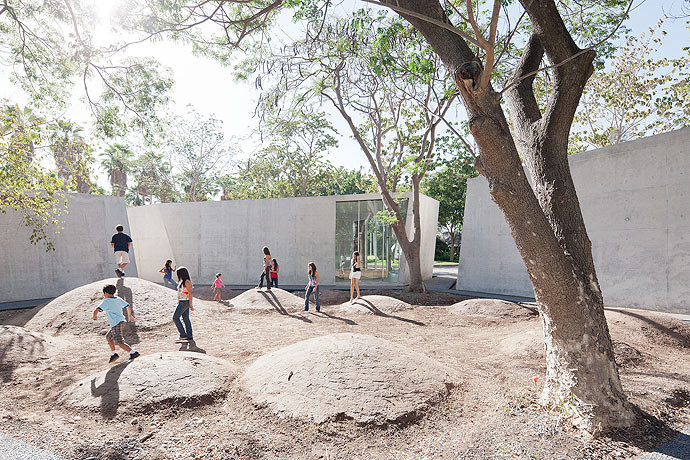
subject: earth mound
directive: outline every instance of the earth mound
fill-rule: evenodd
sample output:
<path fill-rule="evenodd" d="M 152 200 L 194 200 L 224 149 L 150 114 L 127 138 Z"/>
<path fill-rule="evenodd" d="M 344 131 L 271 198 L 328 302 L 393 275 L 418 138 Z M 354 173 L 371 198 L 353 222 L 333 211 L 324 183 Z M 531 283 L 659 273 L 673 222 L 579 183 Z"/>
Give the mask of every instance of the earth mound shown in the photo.
<path fill-rule="evenodd" d="M 472 316 L 493 319 L 503 319 L 507 318 L 522 319 L 537 316 L 536 307 L 527 307 L 511 302 L 495 299 L 469 299 L 452 305 L 448 307 L 449 311 L 454 314 Z"/>
<path fill-rule="evenodd" d="M 66 341 L 21 327 L 15 326 L 0 325 L 0 367 L 35 361 L 45 359 L 60 352 L 71 345 Z"/>
<path fill-rule="evenodd" d="M 444 398 L 457 381 L 445 366 L 430 358 L 399 345 L 372 336 L 347 333 L 338 333 L 305 340 L 262 356 L 249 366 L 242 379 L 244 388 L 248 391 L 256 404 L 268 407 L 279 416 L 305 419 L 320 423 L 330 420 L 351 419 L 362 424 L 386 425 L 392 423 L 405 423 L 418 419 L 428 407 Z"/>
<path fill-rule="evenodd" d="M 540 357 L 544 355 L 545 351 L 543 332 L 541 327 L 514 332 L 507 335 L 500 339 L 498 347 L 502 354 L 525 357 Z"/>
<path fill-rule="evenodd" d="M 77 409 L 100 410 L 104 418 L 113 418 L 119 410 L 130 413 L 140 413 L 149 410 L 173 405 L 177 406 L 192 407 L 212 403 L 227 392 L 228 384 L 236 375 L 236 369 L 227 361 L 203 354 L 190 352 L 165 352 L 142 356 L 132 361 L 122 362 L 74 383 L 62 391 L 58 397 L 58 403 Z M 127 359 L 125 352 L 121 359 Z"/>
<path fill-rule="evenodd" d="M 112 278 L 99 281 L 76 288 L 58 297 L 47 304 L 25 325 L 29 328 L 50 333 L 54 335 L 64 333 L 76 335 L 94 332 L 101 332 L 109 328 L 104 314 L 100 314 L 98 321 L 93 321 L 92 314 L 95 309 L 103 299 L 102 288 L 107 284 L 112 284 L 116 286 L 118 296 L 130 303 L 135 317 L 137 330 L 146 330 L 172 322 L 172 316 L 177 304 L 176 291 L 142 279 L 126 277 L 122 279 Z M 130 340 L 135 330 L 125 332 L 126 339 Z M 135 339 L 130 343 L 137 343 Z"/>
<path fill-rule="evenodd" d="M 233 308 L 240 310 L 253 310 L 278 311 L 282 313 L 304 309 L 304 300 L 289 292 L 278 288 L 272 288 L 269 292 L 263 289 L 259 290 L 254 288 L 246 291 L 230 300 Z"/>
<path fill-rule="evenodd" d="M 379 295 L 368 295 L 356 300 L 351 305 L 349 301 L 340 304 L 338 308 L 346 312 L 381 315 L 386 315 L 396 313 L 402 311 L 411 309 L 413 307 L 406 302 L 392 297 Z"/>

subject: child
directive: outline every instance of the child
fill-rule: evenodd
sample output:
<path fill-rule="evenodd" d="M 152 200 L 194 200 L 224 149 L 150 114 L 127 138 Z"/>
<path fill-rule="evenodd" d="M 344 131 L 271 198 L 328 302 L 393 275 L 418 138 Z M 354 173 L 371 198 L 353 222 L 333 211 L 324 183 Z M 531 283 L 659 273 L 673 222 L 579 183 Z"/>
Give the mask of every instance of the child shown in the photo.
<path fill-rule="evenodd" d="M 272 264 L 270 273 L 271 275 L 271 281 L 273 286 L 278 287 L 278 276 L 279 266 L 276 259 L 274 259 L 276 258 L 272 259 Z"/>
<path fill-rule="evenodd" d="M 213 300 L 218 300 L 220 303 L 221 299 L 221 288 L 226 286 L 222 283 L 222 274 L 217 272 L 216 276 L 216 280 L 212 283 L 212 287 L 214 292 L 214 296 Z"/>
<path fill-rule="evenodd" d="M 131 323 L 135 321 L 130 305 L 122 299 L 115 296 L 116 288 L 113 284 L 107 284 L 103 289 L 104 300 L 100 304 L 93 312 L 93 321 L 97 320 L 98 312 L 105 311 L 110 327 L 110 329 L 105 337 L 111 350 L 110 364 L 120 358 L 116 351 L 115 345 L 129 352 L 130 360 L 137 358 L 140 354 L 134 350 L 124 341 L 123 332 L 123 328 L 126 321 L 125 317 L 123 313 L 123 308 L 127 306 L 128 319 Z"/>
<path fill-rule="evenodd" d="M 270 291 L 271 289 L 271 278 L 270 274 L 271 264 L 271 256 L 270 251 L 268 247 L 263 247 L 262 249 L 264 256 L 264 263 L 263 272 L 261 273 L 260 282 L 257 289 L 261 289 L 263 287 L 264 277 L 266 280 L 267 290 Z"/>
<path fill-rule="evenodd" d="M 125 233 L 122 225 L 117 225 L 116 228 L 117 233 L 112 236 L 111 241 L 111 246 L 114 250 L 114 254 L 116 259 L 117 268 L 114 270 L 119 279 L 125 276 L 124 268 L 130 263 L 129 250 L 131 248 L 132 240 L 130 236 Z"/>
<path fill-rule="evenodd" d="M 319 298 L 318 294 L 319 276 L 315 264 L 311 261 L 308 266 L 308 283 L 305 289 L 306 293 L 305 298 L 305 306 L 304 310 L 307 311 L 309 310 L 309 297 L 313 291 L 316 305 L 316 311 L 319 312 L 320 310 Z"/>
<path fill-rule="evenodd" d="M 194 311 L 193 304 L 193 293 L 192 295 L 193 286 L 188 271 L 186 267 L 179 267 L 176 272 L 179 281 L 178 288 L 178 304 L 173 316 L 173 320 L 179 332 L 179 338 L 176 343 L 193 341 L 193 336 L 191 323 L 189 317 L 190 311 Z M 182 321 L 184 321 L 184 328 L 182 322 Z"/>
<path fill-rule="evenodd" d="M 172 273 L 177 269 L 172 267 L 172 260 L 167 259 L 165 265 L 159 272 L 164 274 L 163 278 L 164 286 L 168 287 L 168 283 L 172 289 L 176 289 L 176 284 L 172 278 Z"/>

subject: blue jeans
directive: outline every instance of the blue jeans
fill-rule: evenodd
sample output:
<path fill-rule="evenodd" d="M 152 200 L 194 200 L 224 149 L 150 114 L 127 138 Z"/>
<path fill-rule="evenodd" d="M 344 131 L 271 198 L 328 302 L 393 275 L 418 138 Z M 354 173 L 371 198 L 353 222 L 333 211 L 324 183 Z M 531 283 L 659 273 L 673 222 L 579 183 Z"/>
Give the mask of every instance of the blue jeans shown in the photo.
<path fill-rule="evenodd" d="M 165 288 L 166 287 L 169 287 L 173 289 L 177 289 L 177 285 L 173 280 L 172 278 L 164 277 L 163 279 Z"/>
<path fill-rule="evenodd" d="M 320 310 L 319 297 L 319 290 L 318 286 L 309 286 L 306 292 L 305 297 L 305 311 L 308 310 L 309 306 L 309 298 L 313 291 L 314 295 L 317 312 L 318 311 Z"/>
<path fill-rule="evenodd" d="M 190 311 L 189 306 L 190 304 L 188 300 L 179 300 L 178 304 L 173 316 L 173 321 L 178 329 L 180 338 L 193 339 L 192 327 L 189 317 Z M 184 328 L 181 322 L 184 321 Z M 181 317 L 182 321 L 180 319 Z"/>
<path fill-rule="evenodd" d="M 275 278 L 271 278 L 272 285 L 277 288 L 279 287 L 278 284 L 278 279 L 277 277 Z"/>
<path fill-rule="evenodd" d="M 261 275 L 259 286 L 259 288 L 263 287 L 264 277 L 266 280 L 266 284 L 267 288 L 271 288 L 270 267 L 270 266 L 266 267 L 265 267 L 264 271 Z"/>

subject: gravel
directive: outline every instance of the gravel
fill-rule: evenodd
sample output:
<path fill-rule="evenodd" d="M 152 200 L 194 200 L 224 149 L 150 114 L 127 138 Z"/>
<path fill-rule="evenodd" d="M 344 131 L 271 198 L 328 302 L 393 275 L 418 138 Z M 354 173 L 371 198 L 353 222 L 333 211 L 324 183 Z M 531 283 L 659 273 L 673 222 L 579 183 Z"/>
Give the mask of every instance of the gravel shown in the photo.
<path fill-rule="evenodd" d="M 0 433 L 0 460 L 62 460 L 62 458 L 56 455 L 12 438 Z"/>

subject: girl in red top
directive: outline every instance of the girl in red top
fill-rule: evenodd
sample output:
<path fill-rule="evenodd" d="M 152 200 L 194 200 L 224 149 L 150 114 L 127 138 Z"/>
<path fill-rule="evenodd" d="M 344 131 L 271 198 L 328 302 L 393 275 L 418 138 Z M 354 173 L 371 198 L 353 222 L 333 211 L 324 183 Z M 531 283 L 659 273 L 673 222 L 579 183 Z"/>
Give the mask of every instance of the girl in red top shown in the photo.
<path fill-rule="evenodd" d="M 279 266 L 276 259 L 274 258 L 272 259 L 270 275 L 271 275 L 271 281 L 273 286 L 278 287 L 278 276 Z"/>

